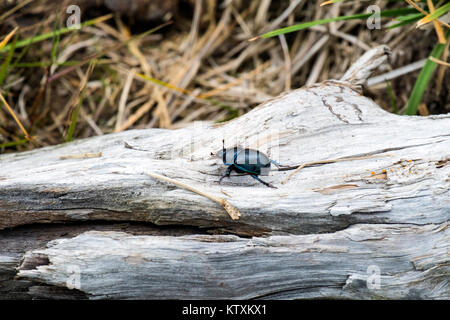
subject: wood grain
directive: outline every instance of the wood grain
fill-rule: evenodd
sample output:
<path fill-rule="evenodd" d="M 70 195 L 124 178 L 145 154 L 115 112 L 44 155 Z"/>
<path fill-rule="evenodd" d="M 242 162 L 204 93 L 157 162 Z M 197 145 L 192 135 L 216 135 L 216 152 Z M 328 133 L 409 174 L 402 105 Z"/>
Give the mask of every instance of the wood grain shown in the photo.
<path fill-rule="evenodd" d="M 264 103 L 247 114 L 222 124 L 200 122 L 179 130 L 134 130 L 100 136 L 21 153 L 0 155 L 0 242 L 11 245 L 0 246 L 0 297 L 37 298 L 188 298 L 260 298 L 449 299 L 450 137 L 450 115 L 415 117 L 390 114 L 361 94 L 362 86 L 369 75 L 386 60 L 387 48 L 382 46 L 369 51 L 351 67 L 341 80 L 331 80 L 292 91 Z M 221 160 L 211 155 L 222 147 L 222 138 L 228 148 L 235 145 L 259 149 L 284 166 L 293 166 L 333 159 L 364 158 L 305 166 L 282 185 L 292 171 L 272 171 L 260 177 L 278 188 L 268 188 L 247 176 L 232 176 L 220 185 L 216 182 L 226 169 Z M 166 182 L 148 177 L 147 171 L 165 176 L 213 196 L 208 198 Z M 240 219 L 232 220 L 223 207 L 210 199 L 224 199 L 240 212 Z M 67 280 L 73 275 L 66 266 L 76 266 L 80 276 L 80 288 L 70 291 Z M 133 228 L 118 228 L 119 223 L 134 223 L 157 231 L 134 235 Z M 380 271 L 380 289 L 370 289 L 371 273 Z M 160 234 L 167 227 L 190 231 L 169 235 Z M 35 225 L 23 243 L 20 229 Z M 56 232 L 53 226 L 68 222 L 65 234 Z M 108 223 L 111 227 L 98 229 L 98 223 Z"/>

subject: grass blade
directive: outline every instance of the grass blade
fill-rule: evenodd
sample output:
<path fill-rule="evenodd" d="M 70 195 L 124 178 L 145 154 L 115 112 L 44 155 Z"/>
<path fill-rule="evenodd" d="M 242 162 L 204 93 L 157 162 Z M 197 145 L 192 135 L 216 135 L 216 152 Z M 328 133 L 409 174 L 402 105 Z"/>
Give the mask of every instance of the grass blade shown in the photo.
<path fill-rule="evenodd" d="M 374 13 L 359 13 L 361 14 L 350 15 L 312 21 L 291 26 L 271 31 L 259 36 L 249 40 L 251 41 L 260 38 L 267 38 L 274 37 L 279 35 L 301 30 L 309 28 L 313 26 L 324 24 L 337 21 L 350 20 L 365 19 L 372 16 Z M 398 8 L 400 9 L 385 10 L 380 12 L 380 17 L 394 17 L 416 12 L 416 10 L 412 8 Z"/>
<path fill-rule="evenodd" d="M 118 43 L 120 44 L 115 44 L 111 46 L 107 47 L 99 52 L 91 55 L 87 58 L 77 64 L 60 71 L 49 77 L 49 83 L 53 82 L 53 81 L 62 76 L 76 69 L 76 67 L 79 67 L 95 59 L 95 60 L 99 61 L 99 58 L 108 52 L 114 50 L 116 50 L 123 46 L 127 45 L 131 42 L 142 38 L 168 25 L 172 24 L 172 20 L 162 24 L 141 34 L 131 37 L 125 41 Z"/>
<path fill-rule="evenodd" d="M 448 3 L 440 7 L 433 12 L 427 15 L 418 22 L 417 25 L 418 27 L 425 24 L 430 22 L 438 18 L 444 14 L 450 11 L 450 2 L 448 2 Z"/>
<path fill-rule="evenodd" d="M 6 46 L 6 45 L 18 29 L 18 27 L 14 28 L 0 43 L 0 50 Z"/>
<path fill-rule="evenodd" d="M 447 43 L 446 42 L 445 35 L 442 27 L 438 22 L 438 20 L 434 20 L 432 21 L 437 35 L 440 43 L 443 44 Z M 433 0 L 427 0 L 428 8 L 429 6 L 430 13 L 434 13 L 435 11 L 434 5 L 432 1 Z"/>
<path fill-rule="evenodd" d="M 220 122 L 227 121 L 237 117 L 239 113 L 238 109 L 234 108 L 214 99 L 208 97 L 204 97 L 200 94 L 195 96 L 195 98 L 209 104 L 219 107 L 220 109 L 228 111 L 228 116 L 223 120 L 218 121 Z M 168 89 L 188 96 L 194 94 L 189 90 L 179 88 L 173 85 L 158 79 L 153 78 L 143 74 L 138 73 L 135 75 L 145 80 L 164 87 Z"/>
<path fill-rule="evenodd" d="M 8 54 L 5 60 L 1 66 L 0 69 L 0 86 L 2 85 L 5 79 L 8 74 L 8 69 L 9 69 L 12 58 L 15 51 L 15 46 L 17 39 L 17 37 L 15 37 L 13 41 Z"/>
<path fill-rule="evenodd" d="M 320 4 L 321 7 L 326 5 L 333 4 L 344 1 L 345 0 L 328 0 L 330 1 L 326 1 Z"/>
<path fill-rule="evenodd" d="M 71 117 L 71 122 L 68 129 L 65 141 L 68 142 L 72 140 L 77 121 L 80 110 L 84 99 L 85 91 L 87 84 L 89 78 L 95 66 L 96 62 L 95 60 L 92 60 L 89 65 L 88 69 L 80 85 L 79 96 L 75 102 L 74 101 L 75 109 L 74 107 L 71 111 L 70 119 Z"/>
<path fill-rule="evenodd" d="M 386 29 L 392 29 L 400 27 L 406 25 L 411 24 L 420 19 L 424 16 L 424 15 L 420 13 L 416 15 L 409 15 L 404 17 L 404 19 L 400 19 L 398 18 L 396 19 L 401 22 L 398 23 L 390 26 Z M 409 18 L 406 18 L 407 17 Z"/>
<path fill-rule="evenodd" d="M 57 13 L 56 14 L 56 15 L 54 27 L 54 36 L 52 40 L 51 60 L 54 64 L 56 62 L 57 58 L 58 49 L 60 40 L 60 34 L 59 34 L 56 32 L 59 28 L 59 21 Z"/>
<path fill-rule="evenodd" d="M 12 66 L 19 68 L 42 68 L 49 67 L 53 65 L 58 66 L 79 66 L 80 62 L 81 61 L 74 61 L 70 60 L 65 62 L 57 63 L 53 63 L 50 61 L 44 61 L 26 62 L 18 63 Z"/>
<path fill-rule="evenodd" d="M 386 83 L 386 87 L 391 104 L 393 108 L 393 112 L 396 114 L 398 114 L 398 110 L 394 94 L 389 81 L 387 80 L 384 82 Z"/>
<path fill-rule="evenodd" d="M 29 48 L 30 48 L 31 44 L 29 43 L 28 45 L 24 46 L 24 47 L 20 53 L 18 55 L 16 59 L 12 65 L 14 69 L 17 65 L 22 59 L 26 54 L 27 53 Z M 36 34 L 40 33 L 40 32 L 42 28 L 38 28 L 35 33 L 34 36 L 36 36 Z"/>
<path fill-rule="evenodd" d="M 17 42 L 16 48 L 20 48 L 28 45 L 43 41 L 47 39 L 52 38 L 58 35 L 58 36 L 66 33 L 79 30 L 72 27 L 66 27 L 58 30 L 47 33 L 27 39 L 22 40 Z M 95 24 L 109 19 L 114 16 L 111 14 L 109 14 L 104 16 L 93 19 L 85 22 L 81 24 L 81 28 Z M 8 45 L 0 49 L 0 53 L 4 52 L 9 50 L 10 45 Z"/>
<path fill-rule="evenodd" d="M 14 112 L 14 110 L 12 109 L 4 98 L 2 94 L 0 92 L 0 100 L 4 105 L 8 111 L 14 119 L 24 134 L 26 139 L 31 142 L 31 138 L 26 130 Z M 0 105 L 1 107 L 1 103 Z"/>
<path fill-rule="evenodd" d="M 6 143 L 0 144 L 0 149 L 6 148 L 8 147 L 12 147 L 23 144 L 29 141 L 27 140 L 29 139 L 20 139 L 20 140 L 8 142 Z"/>
<path fill-rule="evenodd" d="M 408 101 L 407 107 L 404 114 L 411 115 L 415 115 L 417 112 L 419 104 L 420 103 L 425 90 L 427 87 L 431 77 L 437 65 L 433 60 L 427 59 L 427 60 L 418 77 L 416 81 Z M 445 44 L 437 43 L 433 49 L 430 55 L 431 57 L 438 58 L 440 57 L 445 47 Z M 450 30 L 446 32 L 446 38 L 448 39 L 450 32 Z"/>
<path fill-rule="evenodd" d="M 409 21 L 414 18 L 421 18 L 425 16 L 423 13 L 413 13 L 415 14 L 411 14 L 397 17 L 395 19 L 399 21 Z"/>

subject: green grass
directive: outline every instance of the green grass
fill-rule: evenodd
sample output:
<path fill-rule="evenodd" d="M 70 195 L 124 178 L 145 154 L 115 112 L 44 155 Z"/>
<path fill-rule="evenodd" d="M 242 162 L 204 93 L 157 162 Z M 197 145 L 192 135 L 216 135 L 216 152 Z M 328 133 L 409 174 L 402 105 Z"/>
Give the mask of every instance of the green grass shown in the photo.
<path fill-rule="evenodd" d="M 31 45 L 31 43 L 27 44 L 29 45 L 24 46 L 22 50 L 12 65 L 13 68 L 15 68 L 20 62 L 24 56 L 25 56 L 29 49 Z M 40 32 L 41 30 L 41 28 L 39 28 L 36 32 L 34 36 Z"/>
<path fill-rule="evenodd" d="M 51 59 L 52 63 L 56 63 L 57 62 L 58 46 L 59 48 L 60 39 L 61 35 L 56 31 L 59 30 L 59 20 L 56 12 L 56 17 L 54 27 L 54 35 L 52 41 Z"/>
<path fill-rule="evenodd" d="M 398 110 L 396 102 L 395 96 L 392 89 L 389 81 L 387 80 L 384 82 L 386 83 L 386 87 L 391 104 L 393 108 L 393 111 L 396 115 L 398 112 Z"/>
<path fill-rule="evenodd" d="M 371 17 L 374 13 L 362 13 L 359 14 L 344 16 L 335 17 L 331 18 L 312 21 L 299 24 L 283 28 L 268 32 L 260 36 L 262 38 L 267 38 L 274 37 L 279 35 L 301 30 L 309 28 L 318 25 L 326 24 L 331 22 L 349 20 L 358 20 L 365 19 Z M 396 17 L 405 15 L 417 12 L 414 8 L 400 8 L 398 9 L 384 10 L 380 12 L 380 17 Z"/>
<path fill-rule="evenodd" d="M 426 21 L 431 21 L 438 18 L 446 13 L 450 11 L 450 2 L 448 2 L 448 3 L 438 8 L 432 13 L 426 16 L 423 20 Z"/>
<path fill-rule="evenodd" d="M 85 95 L 85 91 L 90 74 L 91 75 L 96 63 L 96 60 L 91 60 L 89 64 L 89 66 L 84 79 L 83 80 L 82 86 L 76 107 L 73 110 L 71 116 L 71 120 L 67 133 L 65 141 L 68 142 L 72 140 L 81 107 L 83 103 Z"/>
<path fill-rule="evenodd" d="M 43 60 L 45 61 L 26 62 L 20 63 L 15 64 L 14 67 L 21 68 L 38 68 L 49 67 L 53 65 L 62 66 L 75 66 L 80 64 L 82 62 L 78 61 L 67 61 L 59 63 L 54 63 L 51 61 L 47 61 Z"/>
<path fill-rule="evenodd" d="M 433 13 L 426 16 L 415 9 L 409 7 L 387 10 L 380 11 L 380 17 L 392 17 L 400 22 L 387 28 L 392 29 L 411 24 L 417 21 L 431 21 L 450 11 L 450 1 L 448 3 L 436 9 Z M 418 77 L 409 98 L 405 114 L 410 115 L 416 115 L 419 104 L 428 85 L 431 77 L 436 67 L 436 63 L 428 59 Z M 326 24 L 331 22 L 348 20 L 365 19 L 371 17 L 373 13 L 362 13 L 353 15 L 335 17 L 331 18 L 312 21 L 299 24 L 279 29 L 268 32 L 253 39 L 262 38 L 268 38 L 312 27 L 318 25 Z M 441 56 L 446 44 L 437 43 L 429 56 L 437 58 Z M 389 84 L 387 84 L 388 93 L 395 112 L 397 112 L 397 107 L 393 98 L 393 94 Z M 450 30 L 447 30 L 446 37 L 448 39 Z M 338 2 L 341 0 L 332 1 L 332 3 Z M 427 1 L 421 1 L 423 4 Z"/>
<path fill-rule="evenodd" d="M 19 145 L 24 144 L 28 142 L 28 139 L 24 138 L 16 141 L 7 142 L 7 143 L 0 144 L 0 149 L 6 148 L 9 147 L 13 147 Z"/>
<path fill-rule="evenodd" d="M 17 36 L 15 36 L 6 58 L 2 64 L 0 68 L 0 86 L 2 85 L 8 74 L 8 72 L 11 62 L 12 58 L 16 48 Z"/>
<path fill-rule="evenodd" d="M 409 98 L 407 107 L 404 114 L 411 115 L 416 115 L 418 108 L 424 93 L 428 85 L 432 75 L 437 65 L 436 63 L 428 59 L 425 64 L 420 73 L 416 81 L 412 91 Z M 431 57 L 440 58 L 445 47 L 445 44 L 437 43 L 430 54 Z M 446 33 L 446 38 L 447 40 L 450 34 L 450 30 L 449 29 Z"/>
<path fill-rule="evenodd" d="M 417 14 L 413 14 L 404 16 L 397 17 L 396 20 L 400 21 L 399 23 L 389 26 L 388 29 L 392 29 L 411 24 L 419 20 L 424 17 L 424 14 L 420 13 L 415 13 Z"/>
<path fill-rule="evenodd" d="M 66 27 L 59 29 L 40 35 L 35 36 L 30 38 L 21 40 L 16 42 L 16 48 L 20 48 L 23 47 L 52 38 L 56 36 L 60 36 L 60 35 L 79 30 L 72 27 Z M 107 20 L 111 18 L 112 14 L 111 14 L 97 18 L 89 20 L 81 24 L 81 28 L 95 24 L 99 22 Z M 7 45 L 1 49 L 0 48 L 0 53 L 10 50 L 11 45 Z"/>

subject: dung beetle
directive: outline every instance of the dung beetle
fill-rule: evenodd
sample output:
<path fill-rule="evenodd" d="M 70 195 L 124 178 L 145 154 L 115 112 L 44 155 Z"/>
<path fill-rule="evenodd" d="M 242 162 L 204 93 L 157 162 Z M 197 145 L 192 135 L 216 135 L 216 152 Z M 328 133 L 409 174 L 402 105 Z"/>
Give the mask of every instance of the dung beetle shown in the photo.
<path fill-rule="evenodd" d="M 270 170 L 271 163 L 279 168 L 279 164 L 273 160 L 269 159 L 269 157 L 263 153 L 257 150 L 245 148 L 245 149 L 237 147 L 225 149 L 224 140 L 222 140 L 223 144 L 223 148 L 215 154 L 218 158 L 222 158 L 224 164 L 228 166 L 228 167 L 224 175 L 219 179 L 219 185 L 224 177 L 230 178 L 231 171 L 249 175 L 256 180 L 267 186 L 267 187 L 276 188 L 276 187 L 262 180 L 258 176 L 262 174 L 267 175 Z"/>

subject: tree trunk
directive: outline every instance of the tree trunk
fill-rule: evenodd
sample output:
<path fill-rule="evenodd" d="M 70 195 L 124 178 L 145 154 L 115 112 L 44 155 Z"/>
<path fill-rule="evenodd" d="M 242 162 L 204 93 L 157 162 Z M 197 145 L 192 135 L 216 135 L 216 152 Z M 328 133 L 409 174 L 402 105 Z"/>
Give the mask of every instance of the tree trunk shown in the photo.
<path fill-rule="evenodd" d="M 126 131 L 27 152 L 0 156 L 0 229 L 0 240 L 11 244 L 0 248 L 0 297 L 13 297 L 12 292 L 21 292 L 20 297 L 132 298 L 416 298 L 449 299 L 449 268 L 450 166 L 450 116 L 409 117 L 390 114 L 362 95 L 359 87 L 378 66 L 386 60 L 386 47 L 378 47 L 369 51 L 354 64 L 341 80 L 332 80 L 293 91 L 265 103 L 239 118 L 222 124 L 200 123 L 175 131 L 156 129 Z M 226 169 L 221 160 L 211 155 L 222 148 L 222 138 L 227 148 L 236 145 L 258 149 L 283 165 L 294 166 L 315 162 L 292 175 L 293 171 L 272 171 L 262 178 L 278 188 L 268 188 L 250 177 L 233 175 L 219 185 L 217 181 Z M 222 206 L 203 196 L 148 176 L 147 172 L 163 175 L 227 201 L 240 212 L 240 218 L 233 221 Z M 59 233 L 50 224 L 69 222 Z M 40 231 L 45 241 L 35 241 Z M 211 233 L 232 233 L 236 235 L 211 235 Z M 19 263 L 17 278 L 12 278 Z M 146 231 L 136 235 L 135 228 Z M 30 241 L 22 242 L 25 233 Z M 40 223 L 35 227 L 18 227 Z"/>

